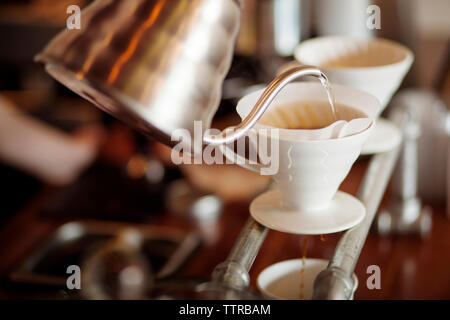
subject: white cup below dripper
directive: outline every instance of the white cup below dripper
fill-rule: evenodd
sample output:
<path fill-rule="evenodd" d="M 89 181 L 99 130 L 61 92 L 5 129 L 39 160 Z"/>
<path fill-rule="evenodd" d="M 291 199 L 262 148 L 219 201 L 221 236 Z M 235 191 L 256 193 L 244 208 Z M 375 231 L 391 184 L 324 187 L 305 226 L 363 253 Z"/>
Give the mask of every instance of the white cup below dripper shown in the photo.
<path fill-rule="evenodd" d="M 293 300 L 299 300 L 303 297 L 304 301 L 312 299 L 314 282 L 318 274 L 327 268 L 328 261 L 321 259 L 305 259 L 305 260 L 304 273 L 301 275 L 302 265 L 302 259 L 295 259 L 283 261 L 272 265 L 263 270 L 259 275 L 257 279 L 257 287 L 264 296 L 270 299 Z M 353 274 L 353 290 L 352 297 L 358 286 L 358 280 L 355 274 Z M 303 288 L 300 287 L 303 280 Z"/>

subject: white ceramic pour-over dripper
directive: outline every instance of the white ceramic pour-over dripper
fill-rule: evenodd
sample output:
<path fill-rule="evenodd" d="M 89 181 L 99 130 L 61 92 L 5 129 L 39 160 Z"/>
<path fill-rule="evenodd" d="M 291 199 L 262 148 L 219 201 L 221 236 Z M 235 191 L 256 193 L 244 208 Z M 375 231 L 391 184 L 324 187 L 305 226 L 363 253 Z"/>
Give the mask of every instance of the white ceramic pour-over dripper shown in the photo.
<path fill-rule="evenodd" d="M 250 140 L 255 144 L 265 138 L 270 139 L 269 145 L 274 147 L 278 157 L 271 156 L 273 161 L 278 160 L 278 171 L 272 176 L 276 184 L 275 189 L 261 195 L 251 203 L 250 212 L 257 221 L 270 228 L 285 232 L 303 234 L 321 234 L 342 231 L 355 225 L 361 221 L 365 213 L 364 207 L 356 198 L 341 192 L 336 191 L 350 170 L 370 132 L 373 127 L 373 120 L 380 108 L 379 101 L 368 93 L 355 89 L 338 85 L 333 87 L 336 102 L 349 107 L 364 115 L 367 119 L 355 122 L 355 127 L 368 121 L 368 125 L 363 130 L 344 137 L 324 139 L 310 139 L 310 135 L 320 136 L 319 131 L 329 131 L 329 128 L 309 130 L 277 129 L 278 139 L 271 135 L 271 127 L 257 123 L 254 128 L 258 137 Z M 278 107 L 289 103 L 307 101 L 329 101 L 324 88 L 318 83 L 301 82 L 289 84 L 281 91 L 267 111 L 269 114 Z M 245 117 L 262 92 L 257 91 L 246 96 L 239 101 L 237 108 L 240 117 Z M 239 160 L 239 156 L 226 146 L 222 146 L 222 151 L 229 160 Z M 244 165 L 242 160 L 237 163 L 249 169 L 260 173 L 266 166 L 248 163 Z M 259 154 L 262 159 L 264 155 Z"/>
<path fill-rule="evenodd" d="M 277 184 L 277 188 L 286 196 L 285 204 L 298 209 L 318 209 L 326 207 L 359 155 L 363 144 L 367 138 L 372 127 L 373 120 L 379 109 L 379 102 L 369 94 L 352 88 L 341 86 L 333 86 L 333 90 L 337 104 L 342 104 L 366 116 L 351 122 L 340 121 L 325 128 L 309 130 L 287 129 L 281 128 L 277 130 L 279 135 L 278 144 L 279 170 L 273 177 Z M 276 98 L 267 111 L 269 115 L 278 108 L 287 104 L 304 101 L 329 101 L 326 92 L 320 83 L 292 83 L 287 86 Z M 237 111 L 240 117 L 245 117 L 262 91 L 257 91 L 239 100 Z M 331 137 L 333 131 L 338 136 L 345 129 L 353 130 L 352 128 L 357 130 L 353 134 L 343 137 Z M 267 129 L 267 131 L 260 131 L 264 134 L 274 128 L 262 124 L 258 122 L 253 129 L 258 132 L 262 129 Z M 252 143 L 256 143 L 256 139 L 252 139 Z M 316 119 L 321 114 L 315 114 Z M 350 122 L 355 124 L 349 127 Z M 270 139 L 270 134 L 266 137 Z"/>
<path fill-rule="evenodd" d="M 270 299 L 293 300 L 299 300 L 303 295 L 303 299 L 310 300 L 313 294 L 313 287 L 315 279 L 319 273 L 327 268 L 328 261 L 321 259 L 313 259 L 309 258 L 305 259 L 304 272 L 303 277 L 301 273 L 302 265 L 302 259 L 295 259 L 283 261 L 269 266 L 258 275 L 257 282 L 257 287 L 264 296 Z M 358 278 L 353 273 L 353 292 L 352 297 L 358 286 Z M 303 282 L 303 289 L 300 288 Z"/>

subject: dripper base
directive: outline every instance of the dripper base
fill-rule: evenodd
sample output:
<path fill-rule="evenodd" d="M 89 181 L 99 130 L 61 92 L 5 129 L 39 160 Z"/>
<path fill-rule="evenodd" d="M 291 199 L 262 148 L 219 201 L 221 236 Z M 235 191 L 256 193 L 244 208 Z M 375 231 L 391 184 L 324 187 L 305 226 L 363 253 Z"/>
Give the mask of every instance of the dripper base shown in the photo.
<path fill-rule="evenodd" d="M 285 208 L 282 204 L 282 198 L 280 192 L 276 189 L 265 192 L 252 201 L 250 208 L 250 212 L 252 216 L 256 221 L 270 229 L 293 234 L 312 235 L 328 234 L 343 231 L 353 227 L 360 223 L 363 219 L 366 212 L 364 205 L 356 198 L 351 195 L 339 190 L 326 208 L 315 210 L 311 212 Z"/>

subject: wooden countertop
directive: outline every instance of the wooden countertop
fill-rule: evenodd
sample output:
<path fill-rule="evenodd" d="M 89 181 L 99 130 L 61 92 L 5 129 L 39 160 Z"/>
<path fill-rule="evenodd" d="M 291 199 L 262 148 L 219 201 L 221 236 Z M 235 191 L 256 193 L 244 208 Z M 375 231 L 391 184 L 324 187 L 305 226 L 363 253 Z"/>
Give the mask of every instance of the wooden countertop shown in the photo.
<path fill-rule="evenodd" d="M 371 231 L 357 265 L 356 273 L 359 279 L 359 286 L 354 299 L 450 299 L 450 221 L 445 215 L 445 205 L 434 205 L 433 210 L 433 227 L 431 235 L 425 240 L 410 236 L 382 237 Z M 153 223 L 155 224 L 202 231 L 206 239 L 203 245 L 180 271 L 183 276 L 187 276 L 207 278 L 217 264 L 224 260 L 248 217 L 248 203 L 234 203 L 226 206 L 222 215 L 217 221 L 208 225 L 201 225 L 191 220 L 184 220 L 164 214 Z M 23 210 L 15 215 L 9 222 L 0 229 L 0 276 L 10 268 L 40 240 L 57 227 L 61 223 L 52 220 L 42 219 L 37 212 L 55 191 L 48 187 Z M 303 237 L 299 236 L 270 231 L 251 270 L 252 288 L 255 289 L 255 278 L 263 269 L 273 263 L 287 259 L 299 258 L 302 254 L 302 245 Z M 326 235 L 325 243 L 317 236 L 309 240 L 308 257 L 324 258 L 329 259 L 332 255 L 340 234 Z M 359 161 L 354 167 L 341 187 L 342 190 L 355 194 L 368 161 Z M 381 290 L 369 290 L 366 285 L 366 281 L 369 276 L 366 272 L 368 266 L 374 264 L 381 267 Z M 9 293 L 0 287 L 0 298 L 10 298 Z M 22 296 L 14 295 L 14 299 Z"/>

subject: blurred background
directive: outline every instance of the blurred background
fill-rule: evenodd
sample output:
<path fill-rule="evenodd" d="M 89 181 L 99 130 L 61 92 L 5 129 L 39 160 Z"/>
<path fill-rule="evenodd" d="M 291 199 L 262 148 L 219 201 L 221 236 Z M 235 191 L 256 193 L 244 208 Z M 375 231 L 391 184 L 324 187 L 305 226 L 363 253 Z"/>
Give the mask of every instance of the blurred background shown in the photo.
<path fill-rule="evenodd" d="M 102 272 L 98 286 L 103 289 L 112 270 L 125 261 L 138 267 L 134 276 L 143 281 L 186 281 L 190 279 L 207 280 L 216 264 L 224 260 L 248 215 L 248 205 L 255 196 L 267 188 L 269 178 L 254 174 L 234 165 L 172 165 L 169 148 L 135 131 L 99 110 L 52 79 L 32 58 L 66 25 L 68 5 L 75 5 L 85 8 L 91 0 L 0 0 L 0 165 L 0 175 L 2 183 L 0 215 L 0 298 L 70 298 L 76 294 L 64 288 L 67 265 L 82 264 L 93 273 Z M 422 98 L 413 98 L 411 103 L 423 102 L 429 104 L 434 116 L 423 116 L 418 120 L 423 132 L 418 141 L 418 195 L 433 211 L 433 227 L 426 237 L 406 235 L 381 236 L 374 232 L 369 236 L 357 269 L 359 279 L 365 279 L 365 268 L 371 264 L 380 264 L 383 276 L 382 290 L 370 291 L 362 285 L 355 295 L 355 299 L 408 298 L 450 298 L 450 214 L 448 208 L 450 187 L 448 136 L 450 129 L 448 110 L 450 103 L 450 0 L 394 0 L 384 1 L 354 0 L 243 0 L 242 24 L 231 69 L 224 84 L 221 104 L 212 127 L 221 128 L 240 122 L 234 110 L 237 100 L 250 91 L 269 82 L 284 63 L 292 61 L 295 48 L 302 41 L 313 37 L 338 34 L 392 39 L 409 47 L 415 53 L 415 62 L 400 90 L 413 90 Z M 253 279 L 265 266 L 283 259 L 301 256 L 301 237 L 271 231 L 252 269 Z M 313 238 L 309 255 L 330 258 L 339 235 L 330 235 L 325 242 Z M 368 160 L 363 157 L 341 187 L 355 194 Z M 371 3 L 381 7 L 381 30 L 369 30 L 366 26 L 367 8 Z M 109 245 L 129 258 L 106 260 L 104 251 Z M 137 297 L 120 294 L 118 288 L 108 288 L 106 297 L 121 298 Z M 99 297 L 98 288 L 92 288 L 88 297 Z M 145 279 L 143 270 L 151 270 L 152 279 Z M 130 228 L 139 231 L 137 238 Z M 389 191 L 384 203 L 389 203 Z"/>

